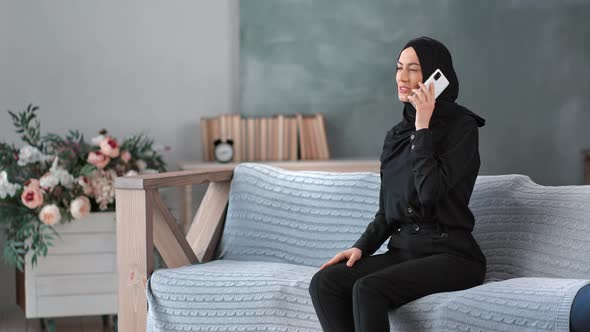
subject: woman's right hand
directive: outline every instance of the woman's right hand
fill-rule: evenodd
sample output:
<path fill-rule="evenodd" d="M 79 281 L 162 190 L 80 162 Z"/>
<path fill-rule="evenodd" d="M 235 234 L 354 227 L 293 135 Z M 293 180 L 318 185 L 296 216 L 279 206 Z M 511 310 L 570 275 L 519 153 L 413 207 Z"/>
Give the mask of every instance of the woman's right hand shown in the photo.
<path fill-rule="evenodd" d="M 345 259 L 349 259 L 346 264 L 349 267 L 354 266 L 355 262 L 361 259 L 362 254 L 362 250 L 353 246 L 352 248 L 348 249 L 337 254 L 331 259 L 320 267 L 320 270 L 324 268 L 337 263 Z"/>

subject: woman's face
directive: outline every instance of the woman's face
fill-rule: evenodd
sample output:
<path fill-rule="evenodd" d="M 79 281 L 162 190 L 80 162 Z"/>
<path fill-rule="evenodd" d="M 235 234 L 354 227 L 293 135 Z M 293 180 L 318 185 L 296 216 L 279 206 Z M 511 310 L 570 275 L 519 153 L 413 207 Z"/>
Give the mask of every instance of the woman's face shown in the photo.
<path fill-rule="evenodd" d="M 398 90 L 398 96 L 401 102 L 409 102 L 408 96 L 412 95 L 412 89 L 416 89 L 419 88 L 419 82 L 422 82 L 423 77 L 418 57 L 413 47 L 408 47 L 402 51 L 397 63 L 396 75 L 396 79 Z"/>

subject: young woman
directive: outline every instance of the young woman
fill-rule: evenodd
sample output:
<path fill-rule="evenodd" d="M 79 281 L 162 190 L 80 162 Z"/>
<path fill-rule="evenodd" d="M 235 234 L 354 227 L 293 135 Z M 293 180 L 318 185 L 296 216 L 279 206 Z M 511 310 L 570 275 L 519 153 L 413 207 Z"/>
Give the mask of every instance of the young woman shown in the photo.
<path fill-rule="evenodd" d="M 389 331 L 388 311 L 428 294 L 471 288 L 483 283 L 486 270 L 486 259 L 472 235 L 474 217 L 468 205 L 480 167 L 478 128 L 486 124 L 484 119 L 455 102 L 458 95 L 459 86 L 449 50 L 439 41 L 425 36 L 408 41 L 397 58 L 396 80 L 399 100 L 404 104 L 402 120 L 387 132 L 381 155 L 381 183 L 379 208 L 374 219 L 352 247 L 337 254 L 322 266 L 312 278 L 309 289 L 314 307 L 324 331 Z M 436 69 L 440 69 L 451 83 L 435 101 L 433 86 L 426 87 L 423 83 Z M 382 254 L 372 255 L 389 236 L 388 251 Z"/>

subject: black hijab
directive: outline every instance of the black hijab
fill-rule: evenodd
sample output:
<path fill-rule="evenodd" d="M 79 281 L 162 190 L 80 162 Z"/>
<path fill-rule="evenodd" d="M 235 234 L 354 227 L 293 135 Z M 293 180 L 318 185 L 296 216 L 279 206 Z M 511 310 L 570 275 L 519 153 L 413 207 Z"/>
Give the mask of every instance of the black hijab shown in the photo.
<path fill-rule="evenodd" d="M 442 43 L 437 40 L 424 36 L 410 40 L 402 49 L 403 50 L 409 47 L 413 47 L 417 54 L 420 64 L 424 82 L 438 67 L 449 80 L 449 86 L 437 97 L 434 111 L 430 122 L 431 126 L 436 126 L 442 123 L 443 124 L 463 115 L 468 114 L 474 117 L 477 121 L 479 127 L 485 125 L 485 120 L 463 106 L 454 102 L 458 98 L 459 87 L 459 83 L 454 69 L 450 52 Z M 403 118 L 406 125 L 413 125 L 415 121 L 416 110 L 410 102 L 404 102 Z"/>

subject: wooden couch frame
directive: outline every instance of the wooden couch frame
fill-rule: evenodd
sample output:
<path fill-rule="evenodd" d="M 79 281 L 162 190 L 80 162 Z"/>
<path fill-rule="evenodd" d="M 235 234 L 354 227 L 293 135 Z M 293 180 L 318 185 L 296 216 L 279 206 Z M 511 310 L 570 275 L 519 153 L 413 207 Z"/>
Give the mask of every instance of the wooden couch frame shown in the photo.
<path fill-rule="evenodd" d="M 118 325 L 121 331 L 145 331 L 147 315 L 146 282 L 154 269 L 153 254 L 154 244 L 168 268 L 178 267 L 198 263 L 203 263 L 211 260 L 222 230 L 233 171 L 237 163 L 211 166 L 196 170 L 168 172 L 127 177 L 120 177 L 115 179 L 116 195 L 117 261 L 118 277 Z M 162 199 L 158 190 L 166 187 L 177 187 L 186 188 L 197 184 L 208 184 L 207 190 L 192 222 L 186 236 Z M 380 165 L 378 160 L 331 160 L 327 161 L 308 161 L 260 162 L 290 170 L 302 170 L 352 172 L 365 171 L 378 173 Z"/>

